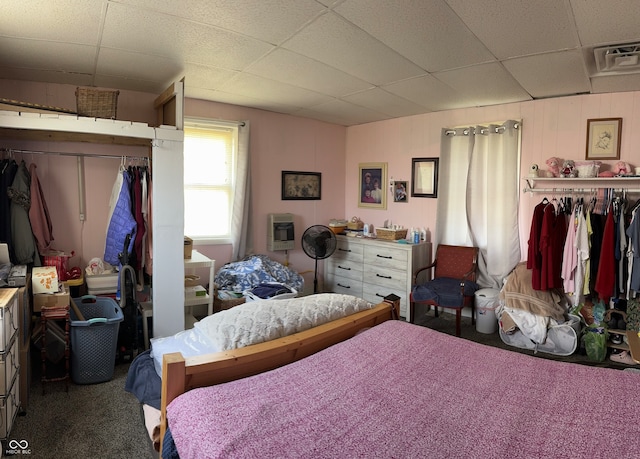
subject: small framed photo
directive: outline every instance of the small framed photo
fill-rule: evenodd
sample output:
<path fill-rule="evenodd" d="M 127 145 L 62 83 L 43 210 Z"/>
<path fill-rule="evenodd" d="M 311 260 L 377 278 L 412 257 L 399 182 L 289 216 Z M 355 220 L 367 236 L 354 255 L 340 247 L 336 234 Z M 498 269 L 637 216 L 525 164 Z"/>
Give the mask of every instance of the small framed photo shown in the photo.
<path fill-rule="evenodd" d="M 393 182 L 393 192 L 394 202 L 404 202 L 404 203 L 408 202 L 408 196 L 407 185 L 408 187 L 407 181 L 397 181 L 397 180 Z"/>
<path fill-rule="evenodd" d="M 621 134 L 622 118 L 604 118 L 600 119 L 587 119 L 586 160 L 620 159 Z"/>
<path fill-rule="evenodd" d="M 387 179 L 387 163 L 361 163 L 359 166 L 359 189 L 358 206 L 366 208 L 386 209 L 386 199 L 385 186 Z"/>
<path fill-rule="evenodd" d="M 282 200 L 321 200 L 321 173 L 314 172 L 282 171 Z"/>
<path fill-rule="evenodd" d="M 439 158 L 412 158 L 412 178 L 411 197 L 423 197 L 436 198 L 437 196 Z"/>

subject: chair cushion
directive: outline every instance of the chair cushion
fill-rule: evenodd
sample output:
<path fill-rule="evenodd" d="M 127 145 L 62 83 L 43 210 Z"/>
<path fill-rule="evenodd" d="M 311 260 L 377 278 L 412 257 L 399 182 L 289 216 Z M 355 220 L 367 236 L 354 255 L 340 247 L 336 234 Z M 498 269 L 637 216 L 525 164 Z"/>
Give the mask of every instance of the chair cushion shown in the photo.
<path fill-rule="evenodd" d="M 441 277 L 419 285 L 414 286 L 412 292 L 412 300 L 415 302 L 433 302 L 443 307 L 454 308 L 459 308 L 464 306 L 464 297 L 460 295 L 460 279 Z M 472 296 L 479 288 L 477 283 L 470 281 L 465 281 L 464 296 Z"/>

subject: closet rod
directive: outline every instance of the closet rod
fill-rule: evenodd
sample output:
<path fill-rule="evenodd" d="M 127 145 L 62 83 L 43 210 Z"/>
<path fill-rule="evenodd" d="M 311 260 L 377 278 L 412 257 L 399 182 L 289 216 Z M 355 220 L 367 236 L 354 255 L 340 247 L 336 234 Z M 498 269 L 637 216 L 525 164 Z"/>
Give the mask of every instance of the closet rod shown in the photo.
<path fill-rule="evenodd" d="M 599 190 L 608 189 L 623 191 L 629 193 L 640 193 L 640 189 L 619 188 L 613 187 L 609 188 L 605 187 L 598 188 L 577 189 L 569 188 L 525 188 L 522 190 L 526 193 L 554 193 L 558 194 L 583 193 L 595 193 Z"/>
<path fill-rule="evenodd" d="M 51 155 L 66 156 L 79 157 L 100 158 L 115 159 L 122 160 L 123 157 L 128 159 L 137 160 L 142 159 L 147 160 L 150 158 L 143 156 L 136 156 L 122 155 L 118 156 L 112 155 L 99 155 L 83 153 L 69 153 L 65 152 L 41 151 L 30 150 L 14 149 L 3 149 L 3 151 L 10 153 L 33 154 L 42 154 Z"/>

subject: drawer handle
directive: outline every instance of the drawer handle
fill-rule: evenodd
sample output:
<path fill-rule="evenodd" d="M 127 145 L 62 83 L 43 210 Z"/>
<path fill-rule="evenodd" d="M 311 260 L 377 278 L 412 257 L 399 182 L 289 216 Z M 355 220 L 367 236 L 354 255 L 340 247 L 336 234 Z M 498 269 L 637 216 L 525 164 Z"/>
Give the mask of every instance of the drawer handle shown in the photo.
<path fill-rule="evenodd" d="M 347 288 L 349 289 L 352 287 L 344 285 L 343 285 L 339 283 L 337 283 L 338 286 L 343 288 Z"/>
<path fill-rule="evenodd" d="M 351 252 L 351 250 L 349 249 L 344 249 L 340 248 L 337 250 L 345 252 Z"/>
<path fill-rule="evenodd" d="M 380 298 L 384 298 L 387 296 L 385 295 L 384 295 L 376 293 L 375 296 L 382 297 Z"/>
<path fill-rule="evenodd" d="M 392 276 L 385 276 L 378 274 L 375 275 L 378 277 L 388 279 L 392 279 Z"/>
<path fill-rule="evenodd" d="M 345 270 L 351 270 L 351 268 L 342 266 L 340 265 L 338 265 L 338 268 Z"/>
<path fill-rule="evenodd" d="M 394 257 L 390 256 L 385 256 L 378 254 L 376 254 L 376 256 L 382 258 L 387 259 L 391 259 Z"/>

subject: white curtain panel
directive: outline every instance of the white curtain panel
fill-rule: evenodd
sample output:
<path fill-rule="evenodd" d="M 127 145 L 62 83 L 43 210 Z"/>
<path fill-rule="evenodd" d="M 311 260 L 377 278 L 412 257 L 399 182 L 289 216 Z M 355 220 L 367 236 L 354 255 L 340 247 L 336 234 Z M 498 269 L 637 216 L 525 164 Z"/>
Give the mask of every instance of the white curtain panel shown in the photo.
<path fill-rule="evenodd" d="M 247 230 L 250 226 L 250 210 L 251 206 L 250 195 L 250 163 L 249 144 L 250 124 L 248 120 L 244 120 L 239 126 L 238 137 L 238 151 L 236 169 L 236 180 L 234 191 L 231 230 L 232 254 L 232 260 L 237 261 L 241 260 L 253 251 L 251 233 Z"/>
<path fill-rule="evenodd" d="M 443 129 L 439 178 L 436 243 L 477 246 L 480 250 L 478 266 L 479 270 L 478 282 L 482 287 L 501 288 L 503 278 L 520 262 L 520 247 L 518 226 L 519 170 L 521 122 L 511 120 L 503 123 L 453 129 Z"/>

